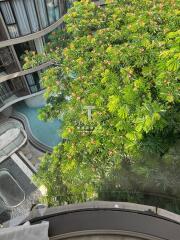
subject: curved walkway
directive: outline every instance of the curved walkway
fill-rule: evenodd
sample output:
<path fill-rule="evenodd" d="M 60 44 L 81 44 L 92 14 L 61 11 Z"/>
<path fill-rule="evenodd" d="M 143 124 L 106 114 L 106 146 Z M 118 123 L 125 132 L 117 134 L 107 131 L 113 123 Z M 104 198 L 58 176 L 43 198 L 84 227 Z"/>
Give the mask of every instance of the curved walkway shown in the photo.
<path fill-rule="evenodd" d="M 33 225 L 41 221 L 49 221 L 50 226 L 49 229 L 49 235 L 51 240 L 68 239 L 76 239 L 76 237 L 85 236 L 109 235 L 112 236 L 123 236 L 135 238 L 136 240 L 140 239 L 153 240 L 180 240 L 180 216 L 164 210 L 159 211 L 156 207 L 149 206 L 130 203 L 118 202 L 110 202 L 98 201 L 96 202 L 89 202 L 81 204 L 73 204 L 54 208 L 44 209 L 34 211 L 28 219 Z M 166 217 L 164 213 L 164 212 L 166 212 Z"/>
<path fill-rule="evenodd" d="M 53 149 L 53 148 L 50 147 L 44 144 L 37 139 L 33 134 L 31 130 L 31 128 L 29 122 L 27 118 L 24 114 L 14 111 L 13 112 L 11 116 L 11 118 L 13 118 L 17 120 L 21 121 L 24 127 L 28 137 L 28 139 L 31 143 L 33 145 L 38 149 L 44 152 L 46 152 L 51 153 Z"/>

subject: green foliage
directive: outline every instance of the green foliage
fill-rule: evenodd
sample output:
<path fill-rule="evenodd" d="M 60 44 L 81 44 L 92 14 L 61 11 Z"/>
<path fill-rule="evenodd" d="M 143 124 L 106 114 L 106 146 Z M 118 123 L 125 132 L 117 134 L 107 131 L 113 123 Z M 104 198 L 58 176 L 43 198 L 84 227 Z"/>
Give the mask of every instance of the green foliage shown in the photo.
<path fill-rule="evenodd" d="M 127 157 L 139 174 L 141 169 L 138 163 L 144 154 L 156 153 L 162 157 L 174 143 L 178 137 L 179 115 L 179 45 L 180 33 L 178 29 L 180 17 L 178 1 L 170 0 L 160 0 L 156 1 L 144 0 L 140 3 L 136 0 L 129 1 L 125 0 L 118 1 L 114 0 L 108 2 L 104 7 L 100 7 L 87 0 L 83 0 L 75 3 L 65 18 L 66 29 L 54 32 L 48 45 L 45 55 L 37 55 L 29 54 L 26 58 L 25 68 L 47 61 L 51 61 L 55 64 L 42 74 L 42 83 L 46 88 L 45 98 L 54 98 L 54 102 L 47 104 L 40 118 L 63 118 L 63 125 L 61 131 L 62 137 L 69 140 L 59 145 L 51 155 L 43 159 L 37 177 L 49 190 L 56 181 L 56 177 L 59 173 L 62 180 L 72 197 L 73 201 L 79 201 L 94 198 L 97 192 L 97 186 L 111 173 L 112 169 L 121 168 L 123 159 Z M 91 132 L 77 129 L 77 123 L 87 126 L 95 126 Z M 94 107 L 91 121 L 87 117 L 87 112 L 84 108 L 90 105 Z M 43 164 L 53 170 L 49 173 L 44 171 Z M 59 168 L 54 168 L 54 161 L 60 162 Z M 58 189 L 58 195 L 64 194 Z M 59 101 L 59 96 L 65 96 Z M 134 162 L 138 162 L 135 168 Z"/>

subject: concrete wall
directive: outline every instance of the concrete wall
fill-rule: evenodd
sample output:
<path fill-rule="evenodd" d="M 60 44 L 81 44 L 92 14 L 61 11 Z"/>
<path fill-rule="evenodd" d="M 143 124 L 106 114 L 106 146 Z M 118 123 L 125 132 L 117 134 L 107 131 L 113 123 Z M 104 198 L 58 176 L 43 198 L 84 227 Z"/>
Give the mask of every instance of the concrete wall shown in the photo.
<path fill-rule="evenodd" d="M 31 98 L 25 100 L 25 102 L 27 105 L 28 106 L 33 108 L 36 107 L 40 107 L 44 106 L 46 102 L 44 98 L 43 97 L 43 93 L 37 96 L 35 96 Z"/>

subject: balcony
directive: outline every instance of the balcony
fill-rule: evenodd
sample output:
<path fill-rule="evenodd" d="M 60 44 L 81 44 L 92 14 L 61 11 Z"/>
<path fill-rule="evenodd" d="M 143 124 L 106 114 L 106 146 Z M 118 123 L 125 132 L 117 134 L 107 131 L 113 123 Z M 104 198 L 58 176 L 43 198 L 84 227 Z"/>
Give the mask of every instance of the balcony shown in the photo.
<path fill-rule="evenodd" d="M 82 240 L 140 240 L 164 240 L 162 239 L 171 240 L 179 240 L 180 232 L 180 220 L 179 216 L 165 210 L 149 206 L 129 203 L 117 202 L 112 202 L 97 201 L 93 202 L 88 202 L 80 204 L 73 204 L 52 208 L 47 208 L 46 206 L 42 206 L 33 210 L 27 218 L 26 217 L 9 222 L 3 225 L 11 228 L 2 229 L 0 233 L 0 237 L 5 238 L 7 233 L 9 233 L 12 240 L 16 233 L 17 239 L 21 239 L 23 231 L 23 235 L 28 240 L 32 238 L 36 233 L 37 238 L 32 239 L 44 240 L 57 240 L 62 239 L 75 240 L 73 239 Z M 26 223 L 25 226 L 21 224 Z M 11 226 L 17 226 L 12 228 Z"/>
<path fill-rule="evenodd" d="M 6 79 L 1 82 L 1 77 L 0 80 L 0 111 L 3 111 L 4 109 L 17 102 L 40 94 L 42 94 L 42 87 L 40 81 L 39 76 L 37 72 L 27 74 L 23 77 L 19 76 L 20 77 L 15 76 L 10 80 Z M 7 76 L 11 76 L 13 74 L 11 74 Z"/>
<path fill-rule="evenodd" d="M 4 105 L 9 103 L 10 102 L 11 102 L 17 99 L 18 98 L 25 96 L 29 94 L 24 88 L 22 88 L 17 90 L 11 91 L 5 94 L 1 94 L 1 95 L 0 97 Z"/>
<path fill-rule="evenodd" d="M 15 103 L 23 100 L 29 98 L 42 94 L 45 91 L 43 90 L 39 91 L 35 93 L 31 94 L 24 89 L 22 89 L 12 92 L 9 93 L 9 97 L 8 97 L 4 100 L 3 101 L 1 97 L 0 100 L 0 112 L 7 108 L 13 104 Z"/>
<path fill-rule="evenodd" d="M 14 1 L 12 2 L 8 0 L 6 1 L 0 2 L 0 9 L 2 13 L 3 19 L 9 33 L 10 38 L 17 38 L 23 36 L 29 35 L 37 32 L 50 26 L 54 23 L 60 19 L 60 17 L 66 13 L 68 5 L 67 1 L 55 1 L 51 0 L 33 1 Z"/>
<path fill-rule="evenodd" d="M 17 65 L 9 47 L 5 47 L 5 48 L 0 49 L 0 77 L 3 76 L 7 76 L 5 75 L 10 74 L 14 72 L 19 71 L 19 69 Z"/>

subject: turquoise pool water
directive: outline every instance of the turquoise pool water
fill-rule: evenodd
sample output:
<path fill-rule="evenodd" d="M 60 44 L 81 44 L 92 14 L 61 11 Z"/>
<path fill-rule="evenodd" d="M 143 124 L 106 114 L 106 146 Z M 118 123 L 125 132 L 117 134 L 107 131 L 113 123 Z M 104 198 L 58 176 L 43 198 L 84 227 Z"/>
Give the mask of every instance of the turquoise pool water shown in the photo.
<path fill-rule="evenodd" d="M 41 121 L 38 119 L 38 110 L 41 108 L 31 108 L 27 106 L 24 102 L 21 102 L 16 104 L 15 103 L 14 107 L 18 112 L 22 113 L 28 118 L 32 133 L 39 141 L 46 145 L 50 147 L 53 147 L 58 144 L 61 140 L 61 139 L 58 135 L 58 129 L 60 128 L 61 124 L 62 123 L 58 120 L 50 121 L 47 122 Z"/>

